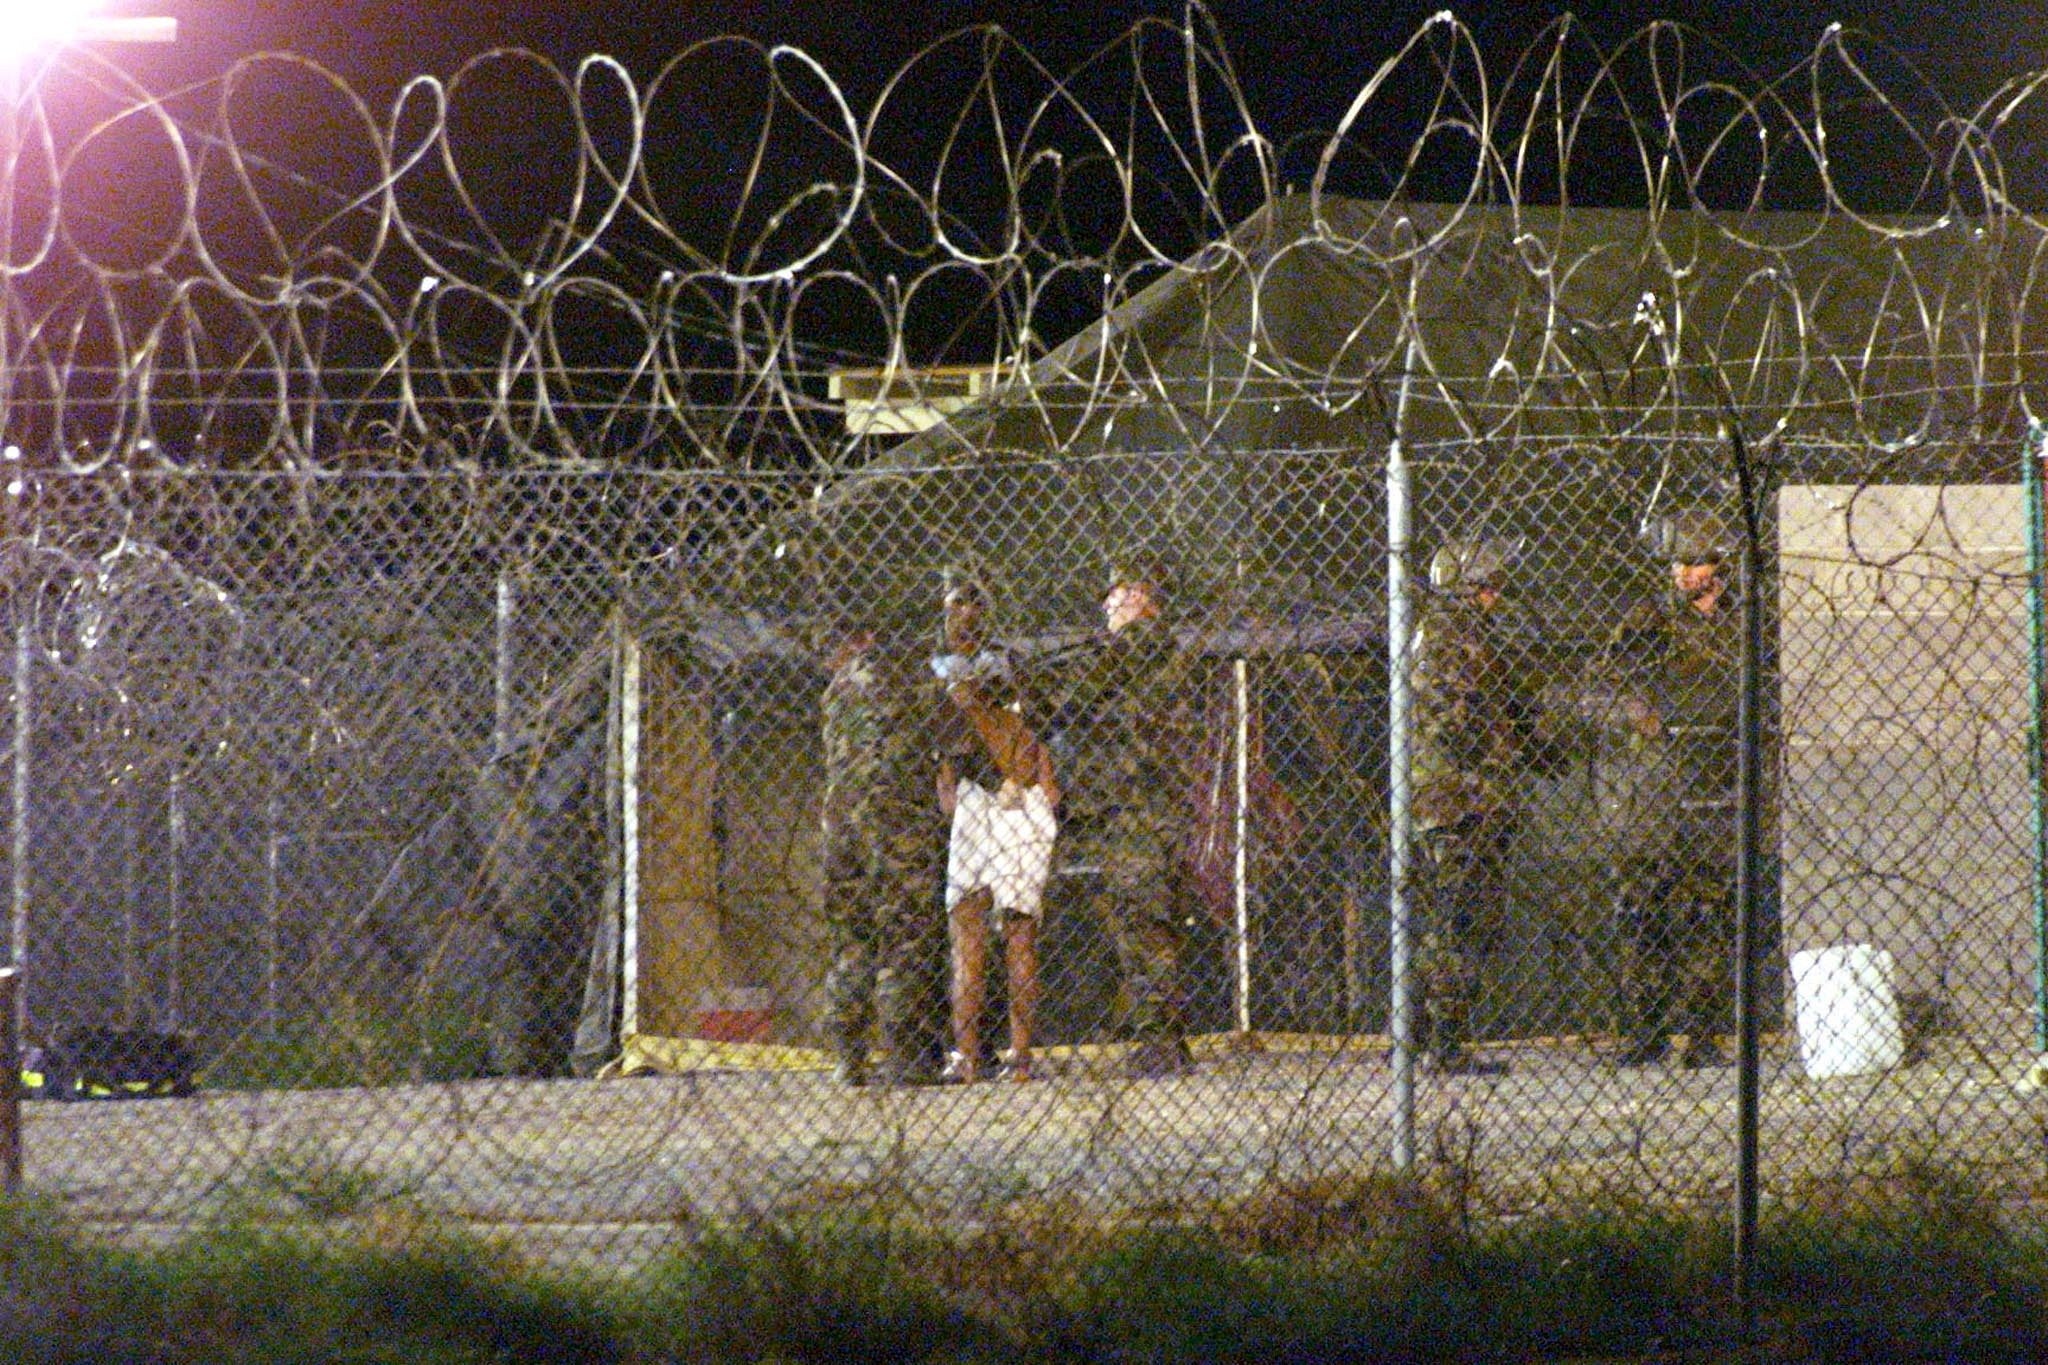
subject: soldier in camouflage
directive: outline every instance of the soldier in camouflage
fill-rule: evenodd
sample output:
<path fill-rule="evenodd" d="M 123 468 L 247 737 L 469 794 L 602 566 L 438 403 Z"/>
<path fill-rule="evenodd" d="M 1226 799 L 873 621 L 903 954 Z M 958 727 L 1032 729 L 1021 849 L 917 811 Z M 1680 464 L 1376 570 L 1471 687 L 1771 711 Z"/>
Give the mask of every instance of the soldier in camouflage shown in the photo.
<path fill-rule="evenodd" d="M 569 1075 L 581 1061 L 575 1054 L 586 967 L 603 872 L 603 803 L 596 793 L 603 769 L 604 716 L 592 705 L 581 715 L 563 720 L 569 737 L 535 732 L 510 741 L 479 770 L 471 815 L 488 854 L 486 865 L 493 893 L 491 922 L 506 957 L 494 981 L 487 1035 L 490 1067 L 496 1074 L 543 1077 Z"/>
<path fill-rule="evenodd" d="M 1598 687 L 1616 699 L 1615 717 L 1627 730 L 1638 781 L 1605 783 L 1610 805 L 1624 804 L 1633 814 L 1627 837 L 1616 842 L 1606 870 L 1621 943 L 1625 1044 L 1613 1060 L 1624 1067 L 1650 1064 L 1670 1055 L 1676 1035 L 1685 1035 L 1678 1061 L 1691 1068 L 1726 1064 L 1714 1035 L 1732 986 L 1733 909 L 1740 625 L 1728 586 L 1733 547 L 1724 521 L 1708 512 L 1688 508 L 1657 522 L 1671 574 L 1670 590 L 1637 605 L 1619 624 L 1596 662 Z"/>
<path fill-rule="evenodd" d="M 870 1026 L 878 1032 L 885 1082 L 916 1084 L 937 1082 L 943 1061 L 942 1000 L 945 924 L 941 902 L 947 829 L 938 796 L 938 727 L 943 723 L 944 697 L 921 650 L 885 647 L 867 630 L 837 627 L 829 660 L 831 675 L 821 702 L 825 782 L 821 813 L 826 915 L 831 955 L 826 984 L 828 1028 L 842 1082 L 858 1086 L 869 1081 Z"/>
<path fill-rule="evenodd" d="M 1449 1074 L 1500 1074 L 1506 1066 L 1470 1052 L 1471 1015 L 1480 990 L 1482 959 L 1500 945 L 1511 891 L 1507 867 L 1518 818 L 1517 775 L 1536 753 L 1538 708 L 1529 668 L 1507 626 L 1504 598 L 1510 548 L 1490 539 L 1447 541 L 1431 559 L 1430 581 L 1436 595 L 1415 630 L 1411 667 L 1414 726 L 1411 751 L 1412 813 L 1419 863 L 1421 1038 L 1431 1068 Z"/>
<path fill-rule="evenodd" d="M 1101 879 L 1090 906 L 1115 943 L 1137 1044 L 1124 1060 L 1127 1073 L 1144 1078 L 1180 1074 L 1191 1068 L 1181 981 L 1191 905 L 1183 863 L 1192 821 L 1189 768 L 1198 747 L 1197 723 L 1189 692 L 1191 656 L 1180 648 L 1167 617 L 1171 581 L 1161 563 L 1134 558 L 1115 566 L 1103 605 L 1107 635 L 1063 700 L 1058 712 L 1074 750 L 1061 770 L 1067 773 L 1063 835 L 1071 862 L 1099 867 Z"/>

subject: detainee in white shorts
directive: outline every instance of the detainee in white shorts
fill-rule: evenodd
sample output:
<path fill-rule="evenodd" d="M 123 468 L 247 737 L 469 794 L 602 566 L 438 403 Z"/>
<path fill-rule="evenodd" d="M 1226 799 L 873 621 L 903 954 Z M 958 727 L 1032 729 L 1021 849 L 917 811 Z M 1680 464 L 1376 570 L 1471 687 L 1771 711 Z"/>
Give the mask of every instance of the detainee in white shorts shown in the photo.
<path fill-rule="evenodd" d="M 984 886 L 991 891 L 996 915 L 1040 916 L 1058 827 L 1052 804 L 1044 785 L 1020 787 L 1007 782 L 994 793 L 972 780 L 959 781 L 948 852 L 946 904 L 949 911 L 967 894 Z"/>

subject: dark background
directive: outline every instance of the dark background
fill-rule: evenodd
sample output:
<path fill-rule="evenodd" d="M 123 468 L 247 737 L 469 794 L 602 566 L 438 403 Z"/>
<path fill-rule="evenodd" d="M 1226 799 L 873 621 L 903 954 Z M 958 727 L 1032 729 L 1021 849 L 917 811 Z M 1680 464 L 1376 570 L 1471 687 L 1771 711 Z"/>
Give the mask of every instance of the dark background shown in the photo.
<path fill-rule="evenodd" d="M 161 129 L 132 118 L 66 168 L 66 231 L 100 263 L 142 268 L 192 219 L 216 268 L 260 295 L 269 280 L 372 259 L 395 301 L 428 276 L 508 297 L 560 261 L 564 243 L 598 242 L 573 271 L 649 301 L 672 270 L 692 281 L 674 307 L 701 371 L 729 371 L 721 273 L 762 276 L 829 238 L 833 280 L 812 284 L 774 321 L 802 340 L 805 371 L 875 362 L 900 338 L 917 364 L 974 362 L 1019 346 L 1000 268 L 952 269 L 963 253 L 1001 259 L 1020 217 L 1037 233 L 1031 341 L 1055 343 L 1101 313 L 1098 263 L 1119 272 L 1187 257 L 1265 199 L 1250 154 L 1232 153 L 1220 184 L 1204 184 L 1175 159 L 1194 144 L 1186 107 L 1162 112 L 1184 146 L 1165 146 L 1143 101 L 1185 93 L 1178 25 L 1214 26 L 1196 45 L 1229 61 L 1237 89 L 1216 70 L 1202 71 L 1204 156 L 1243 130 L 1233 97 L 1275 155 L 1274 189 L 1305 188 L 1329 149 L 1335 194 L 1460 202 L 1476 192 L 1454 135 L 1417 140 L 1443 82 L 1430 67 L 1450 53 L 1460 98 L 1493 98 L 1496 145 L 1525 126 L 1556 143 L 1557 111 L 1528 108 L 1542 82 L 1517 63 L 1545 58 L 1570 25 L 1565 88 L 1588 99 L 1567 158 L 1536 145 L 1525 183 L 1481 186 L 1481 197 L 1638 208 L 1648 198 L 1645 163 L 1662 141 L 1654 88 L 1725 88 L 1777 105 L 1767 177 L 1736 147 L 1692 188 L 1707 207 L 1815 209 L 1828 202 L 1874 212 L 1975 215 L 1988 209 L 1961 126 L 1992 123 L 1999 93 L 2048 63 L 2048 22 L 2012 0 L 1942 6 L 1812 0 L 1590 4 L 1566 19 L 1558 4 L 1498 3 L 1452 10 L 1463 30 L 1440 26 L 1337 145 L 1330 138 L 1366 87 L 1441 9 L 1427 0 L 1222 4 L 1200 11 L 1166 0 L 1053 3 L 606 3 L 602 0 L 422 5 L 386 0 L 109 0 L 113 12 L 176 16 L 176 45 L 100 50 L 78 61 L 115 63 L 164 102 L 183 139 L 178 164 Z M 1003 136 L 1074 152 L 1077 119 L 1041 126 L 1050 88 L 1082 67 L 1072 93 L 1140 172 L 1129 214 L 1102 165 L 1070 174 L 1049 228 L 1042 181 L 1008 195 L 986 170 L 1017 145 L 992 139 L 976 102 L 997 102 Z M 2048 211 L 2048 97 L 2032 96 L 1991 141 L 2006 193 L 2024 208 Z M 382 155 L 416 146 L 433 103 L 420 75 L 450 89 L 447 132 L 430 155 L 393 176 L 420 258 L 373 234 Z M 619 328 L 605 305 L 580 294 L 552 301 L 564 369 L 616 364 Z M 612 168 L 643 148 L 635 198 L 662 222 L 658 233 L 628 213 L 600 228 L 576 153 L 585 134 Z M 869 179 L 855 231 L 831 232 L 832 201 L 814 187 L 852 183 L 833 91 L 865 135 Z M 41 86 L 54 123 L 81 129 L 123 105 L 113 82 L 51 78 Z M 630 74 L 649 121 L 635 140 L 617 77 L 593 67 L 583 101 L 560 86 L 590 54 L 608 54 Z M 477 355 L 493 355 L 495 315 L 443 306 L 443 339 L 475 330 Z M 1684 135 L 1703 145 L 1734 116 L 1705 97 Z M 638 451 L 653 437 L 591 430 L 578 438 L 610 450 Z M 1831 184 L 1822 189 L 1807 145 L 1822 112 Z M 1017 43 L 986 71 L 994 45 L 963 29 L 999 24 Z M 829 88 L 796 62 L 763 59 L 775 43 L 798 47 L 824 71 Z M 1136 80 L 1127 35 L 1141 21 L 1155 26 Z M 332 355 L 384 346 L 376 334 L 328 341 Z M 1679 25 L 1652 51 L 1637 37 L 1653 19 Z M 41 190 L 31 174 L 15 190 L 29 224 Z M 682 53 L 728 34 L 762 47 L 711 47 L 670 67 Z M 714 387 L 691 395 L 702 409 L 738 400 Z M 308 65 L 250 60 L 275 50 L 302 54 Z M 1619 74 L 1609 85 L 1588 78 L 1605 61 Z M 1480 68 L 1455 48 L 1469 34 Z"/>
<path fill-rule="evenodd" d="M 155 91 L 189 83 L 202 92 L 179 114 L 192 119 L 220 95 L 214 81 L 250 54 L 279 50 L 304 54 L 361 96 L 366 117 L 388 125 L 395 96 L 411 77 L 459 78 L 451 150 L 496 183 L 468 185 L 490 212 L 521 220 L 523 210 L 560 213 L 569 173 L 566 109 L 513 62 L 463 66 L 496 49 L 527 48 L 568 74 L 589 54 L 608 54 L 629 71 L 641 92 L 690 46 L 725 35 L 798 48 L 817 62 L 860 120 L 890 91 L 871 156 L 915 180 L 976 97 L 986 44 L 954 35 L 973 25 L 1000 24 L 1043 73 L 1012 52 L 989 81 L 1011 97 L 1004 118 L 1017 130 L 1046 88 L 1147 20 L 1162 26 L 1147 51 L 1144 87 L 1173 96 L 1181 57 L 1167 29 L 1193 21 L 1216 31 L 1202 46 L 1228 57 L 1253 127 L 1277 149 L 1280 187 L 1307 185 L 1328 139 L 1362 89 L 1443 6 L 1419 0 L 1223 4 L 1197 12 L 1169 0 L 1109 0 L 1088 4 L 949 2 L 624 3 L 604 0 L 424 5 L 375 0 L 280 4 L 246 0 L 110 0 L 115 12 L 173 14 L 182 25 L 175 47 L 104 52 Z M 1958 120 L 1986 124 L 1994 95 L 2048 63 L 2048 26 L 2038 8 L 2004 0 L 1922 6 L 1875 0 L 1756 0 L 1745 4 L 1593 3 L 1571 14 L 1579 91 L 1590 63 L 1620 57 L 1626 88 L 1603 90 L 1573 155 L 1572 201 L 1635 207 L 1644 199 L 1640 154 L 1655 65 L 1692 89 L 1714 80 L 1803 109 L 1817 100 L 1826 111 L 1838 198 L 1868 211 L 1976 213 L 1981 204 L 1951 202 L 1941 178 L 1956 150 Z M 760 129 L 760 55 L 722 48 L 675 71 L 644 138 L 658 201 L 686 235 L 729 265 L 720 239 L 761 242 L 762 225 L 732 203 Z M 360 139 L 305 74 L 271 69 L 247 78 L 247 107 L 262 114 L 236 126 L 236 141 L 332 187 L 361 187 Z M 1455 173 L 1402 172 L 1424 104 L 1437 93 L 1426 62 L 1414 63 L 1346 136 L 1361 151 L 1329 187 L 1343 194 L 1458 200 L 1470 189 Z M 1490 94 L 1501 126 L 1518 127 L 1536 79 L 1515 65 L 1564 20 L 1557 3 L 1498 3 L 1451 9 L 1476 44 Z M 2001 166 L 2027 208 L 2048 207 L 2048 124 L 2036 97 L 1995 139 Z M 780 204 L 804 183 L 842 180 L 814 133 L 783 120 L 769 161 L 789 178 L 756 202 Z M 1075 87 L 1078 100 L 1107 114 L 1112 139 L 1131 130 L 1129 48 L 1120 49 Z M 1194 209 L 1155 244 L 1170 257 L 1193 249 L 1223 227 Z M 1812 182 L 1780 171 L 1765 207 L 1818 208 Z M 600 76 L 588 123 L 598 142 L 615 146 L 617 102 Z M 1666 40 L 1657 59 L 1625 46 L 1654 19 L 1683 26 L 1683 44 Z M 1205 72 L 1205 125 L 1230 130 L 1220 79 Z M 791 65 L 795 100 L 828 111 L 821 86 Z M 1798 70 L 1837 23 L 1849 34 L 1813 71 Z M 1754 180 L 1736 165 L 1723 190 L 1738 207 Z M 1233 221 L 1247 201 L 1240 183 L 1214 199 Z M 1070 202 L 1114 215 L 1108 196 L 1083 188 Z M 977 191 L 954 180 L 944 193 L 964 206 Z M 1702 128 L 1727 115 L 1698 100 Z M 1536 185 L 1528 202 L 1556 202 L 1556 191 Z M 1636 139 L 1616 134 L 1619 120 L 1638 123 Z M 297 93 L 277 99 L 278 83 L 298 82 Z M 1911 135 L 1932 144 L 1917 159 Z"/>
<path fill-rule="evenodd" d="M 244 54 L 273 47 L 301 51 L 356 79 L 448 72 L 465 57 L 496 45 L 525 45 L 562 60 L 604 51 L 642 69 L 692 41 L 728 33 L 802 46 L 852 90 L 890 69 L 940 34 L 974 23 L 999 22 L 1051 64 L 1108 42 L 1141 17 L 1181 22 L 1181 4 L 1114 0 L 1086 4 L 809 2 L 631 3 L 626 0 L 554 0 L 550 3 L 407 4 L 397 0 L 333 0 L 279 5 L 263 0 L 119 0 L 121 12 L 173 14 L 181 20 L 180 52 L 165 64 L 199 75 Z M 2038 7 L 2009 0 L 1973 0 L 1967 4 L 1903 4 L 1877 0 L 1751 0 L 1737 4 L 1679 3 L 1593 3 L 1575 9 L 1576 20 L 1594 41 L 1610 45 L 1654 18 L 1669 19 L 1720 39 L 1760 70 L 1780 68 L 1808 52 L 1831 22 L 1866 31 L 1916 67 L 1955 103 L 1973 104 L 2007 75 L 2043 65 L 2048 56 L 2048 28 Z M 1378 63 L 1442 5 L 1413 0 L 1383 3 L 1294 0 L 1290 3 L 1219 4 L 1212 12 L 1262 119 L 1288 126 L 1326 125 Z M 1495 55 L 1519 50 L 1567 7 L 1538 2 L 1449 7 Z"/>

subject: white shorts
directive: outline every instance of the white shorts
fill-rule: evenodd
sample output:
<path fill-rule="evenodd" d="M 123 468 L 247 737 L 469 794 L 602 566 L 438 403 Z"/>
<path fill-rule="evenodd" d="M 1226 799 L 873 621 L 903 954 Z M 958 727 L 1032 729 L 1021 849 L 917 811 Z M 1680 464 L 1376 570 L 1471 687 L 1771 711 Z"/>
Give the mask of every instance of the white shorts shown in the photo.
<path fill-rule="evenodd" d="M 1040 914 L 1058 826 L 1049 797 L 1042 785 L 994 793 L 973 781 L 960 781 L 949 844 L 946 903 L 949 909 L 972 889 L 989 887 L 998 911 L 1034 917 Z"/>

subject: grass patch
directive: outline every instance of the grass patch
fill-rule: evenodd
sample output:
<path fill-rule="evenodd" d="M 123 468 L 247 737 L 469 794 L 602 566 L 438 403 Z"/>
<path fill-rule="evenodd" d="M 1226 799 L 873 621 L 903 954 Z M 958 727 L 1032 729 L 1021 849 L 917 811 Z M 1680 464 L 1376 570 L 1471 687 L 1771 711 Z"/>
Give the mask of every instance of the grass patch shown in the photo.
<path fill-rule="evenodd" d="M 318 1143 L 286 1144 L 253 1167 L 242 1186 L 225 1192 L 222 1200 L 228 1221 L 258 1221 L 288 1219 L 330 1220 L 353 1216 L 379 1207 L 386 1193 L 380 1178 L 363 1164 L 334 1160 Z"/>
<path fill-rule="evenodd" d="M 266 1365 L 270 1362 L 529 1362 L 589 1365 L 636 1360 L 618 1322 L 594 1292 L 525 1267 L 475 1240 L 443 1230 L 399 1249 L 346 1240 L 318 1243 L 302 1236 L 272 1236 L 247 1227 L 222 1229 L 155 1254 L 90 1249 L 58 1232 L 49 1216 L 13 1212 L 0 1229 L 0 1263 L 8 1266 L 7 1290 L 0 1294 L 0 1333 L 9 1362 L 147 1362 L 151 1365 Z"/>
<path fill-rule="evenodd" d="M 1759 1238 L 1758 1290 L 1774 1333 L 1803 1343 L 1817 1359 L 1866 1358 L 1878 1344 L 1900 1358 L 1989 1362 L 2048 1360 L 2048 1246 L 2039 1229 L 2017 1232 L 1994 1199 L 1970 1183 L 1966 1174 L 1927 1157 L 1909 1156 L 1882 1174 L 1804 1186 L 1766 1219 Z"/>
<path fill-rule="evenodd" d="M 882 1225 L 850 1225 L 798 1234 L 777 1231 L 737 1237 L 716 1235 L 673 1257 L 652 1273 L 641 1303 L 645 1321 L 679 1325 L 681 1336 L 653 1343 L 681 1360 L 707 1363 L 736 1361 L 1005 1361 L 1018 1359 L 1021 1342 L 987 1315 L 976 1314 L 946 1294 L 930 1271 L 938 1244 Z"/>
<path fill-rule="evenodd" d="M 0 1204 L 0 1333 L 9 1361 L 204 1362 L 674 1362 L 678 1365 L 840 1362 L 1364 1362 L 1728 1359 L 1733 1349 L 1726 1227 L 1714 1219 L 1619 1205 L 1577 1217 L 1466 1225 L 1449 1193 L 1373 1178 L 1275 1187 L 1199 1218 L 1111 1227 L 1071 1203 L 1022 1199 L 974 1231 L 942 1235 L 904 1215 L 811 1213 L 745 1232 L 714 1232 L 677 1247 L 632 1281 L 587 1280 L 543 1268 L 419 1211 L 391 1207 L 329 1219 L 233 1220 L 164 1251 L 111 1251 L 83 1240 L 45 1203 Z M 2037 1233 L 2016 1231 L 1994 1203 L 1937 1168 L 1905 1168 L 1883 1183 L 1805 1192 L 1800 1214 L 1773 1214 L 1760 1243 L 1759 1302 L 1765 1360 L 2048 1360 L 2048 1256 Z"/>

